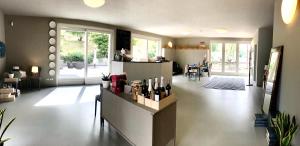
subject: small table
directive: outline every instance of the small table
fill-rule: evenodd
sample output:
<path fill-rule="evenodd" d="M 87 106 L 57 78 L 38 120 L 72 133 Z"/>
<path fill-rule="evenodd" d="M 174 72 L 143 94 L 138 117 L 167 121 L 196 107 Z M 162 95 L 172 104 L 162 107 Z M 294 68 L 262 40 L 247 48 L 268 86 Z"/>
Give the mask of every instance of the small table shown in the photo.
<path fill-rule="evenodd" d="M 4 83 L 12 86 L 15 86 L 15 93 L 16 97 L 17 97 L 19 93 L 18 94 L 19 87 L 18 89 L 20 79 L 18 78 L 5 78 L 4 81 Z"/>
<path fill-rule="evenodd" d="M 30 88 L 31 90 L 34 86 L 35 88 L 35 83 L 37 85 L 38 89 L 40 89 L 40 85 L 41 77 L 37 76 L 31 76 L 30 79 Z"/>

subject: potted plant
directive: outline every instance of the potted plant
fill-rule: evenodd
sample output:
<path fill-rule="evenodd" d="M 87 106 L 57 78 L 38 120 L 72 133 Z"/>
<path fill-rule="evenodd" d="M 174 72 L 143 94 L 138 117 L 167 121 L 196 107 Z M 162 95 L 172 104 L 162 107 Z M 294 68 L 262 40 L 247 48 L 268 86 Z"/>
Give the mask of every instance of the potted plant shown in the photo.
<path fill-rule="evenodd" d="M 10 78 L 14 78 L 14 74 L 11 70 L 8 74 L 9 79 Z"/>
<path fill-rule="evenodd" d="M 281 113 L 280 113 L 276 115 L 276 119 L 274 122 L 272 119 L 272 123 L 274 127 L 277 138 L 279 145 L 280 146 L 290 146 L 292 145 L 292 141 L 296 134 L 298 127 L 298 126 L 296 122 L 295 116 L 292 117 L 292 120 L 289 114 Z"/>
<path fill-rule="evenodd" d="M 14 118 L 11 120 L 10 121 L 4 128 L 0 136 L 0 146 L 4 146 L 4 143 L 10 139 L 10 138 L 3 139 L 3 136 L 6 131 L 8 128 L 13 122 L 16 118 Z M 0 132 L 2 127 L 3 122 L 4 114 L 6 110 L 5 109 L 1 109 L 0 112 Z"/>
<path fill-rule="evenodd" d="M 103 88 L 107 88 L 106 89 L 109 87 L 110 83 L 110 74 L 106 76 L 106 75 L 102 73 L 103 77 L 102 75 L 102 80 Z"/>

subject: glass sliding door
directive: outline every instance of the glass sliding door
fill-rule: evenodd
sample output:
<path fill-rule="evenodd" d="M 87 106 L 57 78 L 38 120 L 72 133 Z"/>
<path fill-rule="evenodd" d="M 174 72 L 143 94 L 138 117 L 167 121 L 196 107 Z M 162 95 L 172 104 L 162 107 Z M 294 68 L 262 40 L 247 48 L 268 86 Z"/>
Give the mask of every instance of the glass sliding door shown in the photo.
<path fill-rule="evenodd" d="M 249 63 L 249 54 L 251 47 L 250 42 L 213 42 L 211 43 L 210 54 L 210 60 L 212 64 L 212 72 L 217 74 L 232 75 L 245 75 L 248 73 Z"/>
<path fill-rule="evenodd" d="M 108 55 L 109 57 L 110 43 L 110 35 L 108 34 L 94 31 L 90 31 L 89 33 L 88 31 L 88 39 L 87 58 L 87 73 L 86 77 L 92 79 L 100 79 L 100 78 L 102 75 L 102 73 L 107 74 L 109 73 L 109 60 Z"/>
<path fill-rule="evenodd" d="M 224 71 L 229 73 L 233 73 L 237 72 L 237 44 L 233 43 L 225 43 L 225 53 L 224 51 L 225 58 L 224 67 Z"/>
<path fill-rule="evenodd" d="M 244 44 L 239 44 L 239 70 L 238 70 L 240 74 L 248 74 L 249 70 L 249 58 L 251 45 L 250 44 L 242 43 Z"/>
<path fill-rule="evenodd" d="M 59 73 L 58 78 L 61 79 L 70 79 L 83 80 L 85 75 L 85 66 L 84 62 L 85 58 L 85 52 L 86 36 L 84 31 L 79 30 L 65 29 L 61 29 L 59 33 L 60 33 L 60 37 L 59 39 L 60 43 L 59 50 L 59 56 L 58 60 L 59 68 Z"/>
<path fill-rule="evenodd" d="M 223 44 L 221 43 L 212 43 L 211 46 L 211 54 L 210 52 L 211 56 L 212 70 L 212 72 L 222 72 L 222 63 L 223 57 L 222 53 L 223 51 L 222 47 L 223 49 Z"/>
<path fill-rule="evenodd" d="M 59 27 L 58 32 L 58 42 L 57 65 L 58 63 L 57 72 L 58 72 L 57 76 L 59 85 L 74 84 L 95 84 L 100 83 L 101 79 L 102 73 L 107 74 L 109 73 L 109 60 L 111 45 L 111 35 L 112 34 L 96 30 L 83 29 L 74 27 L 71 28 L 67 27 Z"/>

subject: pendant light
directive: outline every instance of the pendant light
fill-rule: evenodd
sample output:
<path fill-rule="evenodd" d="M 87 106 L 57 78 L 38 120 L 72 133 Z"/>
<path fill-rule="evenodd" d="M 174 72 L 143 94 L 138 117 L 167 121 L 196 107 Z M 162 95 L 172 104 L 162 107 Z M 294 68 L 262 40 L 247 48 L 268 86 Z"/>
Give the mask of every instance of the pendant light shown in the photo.
<path fill-rule="evenodd" d="M 83 0 L 86 5 L 92 8 L 97 8 L 103 6 L 105 4 L 105 0 Z"/>

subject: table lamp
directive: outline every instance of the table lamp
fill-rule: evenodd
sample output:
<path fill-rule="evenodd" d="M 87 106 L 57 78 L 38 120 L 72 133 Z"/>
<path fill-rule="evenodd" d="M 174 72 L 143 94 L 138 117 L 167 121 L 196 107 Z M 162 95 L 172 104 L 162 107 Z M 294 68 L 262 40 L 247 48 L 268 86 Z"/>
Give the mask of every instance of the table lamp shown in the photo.
<path fill-rule="evenodd" d="M 36 76 L 39 72 L 39 67 L 37 66 L 32 66 L 31 71 L 34 76 Z"/>

